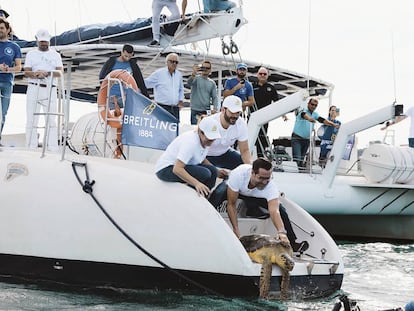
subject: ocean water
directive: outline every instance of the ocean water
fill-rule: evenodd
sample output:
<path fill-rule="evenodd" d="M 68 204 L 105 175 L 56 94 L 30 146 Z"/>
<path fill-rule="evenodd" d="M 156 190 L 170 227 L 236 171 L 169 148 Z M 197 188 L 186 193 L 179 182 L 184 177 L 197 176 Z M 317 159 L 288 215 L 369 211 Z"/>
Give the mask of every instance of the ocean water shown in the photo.
<path fill-rule="evenodd" d="M 409 301 L 414 300 L 414 244 L 368 243 L 359 243 L 338 241 L 345 265 L 345 274 L 342 290 L 330 297 L 316 300 L 279 302 L 270 300 L 261 300 L 227 299 L 207 296 L 185 295 L 174 292 L 123 290 L 107 288 L 82 288 L 54 287 L 47 285 L 19 282 L 0 282 L 0 310 L 105 310 L 181 310 L 185 311 L 206 310 L 222 311 L 229 310 L 274 310 L 331 310 L 338 301 L 338 295 L 345 294 L 351 300 L 356 302 L 361 311 L 385 310 L 404 306 Z"/>

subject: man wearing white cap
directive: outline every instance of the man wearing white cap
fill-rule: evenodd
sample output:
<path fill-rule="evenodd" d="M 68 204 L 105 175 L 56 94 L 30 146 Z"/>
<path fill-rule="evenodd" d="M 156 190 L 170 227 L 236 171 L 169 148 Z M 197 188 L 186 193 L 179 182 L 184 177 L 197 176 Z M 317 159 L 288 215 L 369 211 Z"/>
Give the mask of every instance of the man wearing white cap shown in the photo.
<path fill-rule="evenodd" d="M 219 124 L 219 129 L 221 137 L 214 142 L 209 149 L 207 159 L 213 164 L 218 167 L 230 169 L 234 169 L 241 164 L 251 164 L 251 157 L 248 145 L 248 132 L 246 122 L 240 117 L 242 109 L 242 102 L 240 98 L 234 95 L 230 95 L 224 99 L 221 112 L 207 117 L 207 119 L 215 119 Z M 237 140 L 240 153 L 232 148 Z M 222 178 L 226 176 L 218 176 Z M 225 172 L 220 171 L 220 174 Z"/>
<path fill-rule="evenodd" d="M 167 148 L 158 160 L 155 168 L 157 177 L 163 181 L 172 182 L 177 182 L 186 183 L 195 188 L 198 194 L 204 196 L 208 196 L 211 189 L 215 186 L 217 175 L 217 169 L 206 158 L 209 147 L 215 140 L 220 138 L 219 125 L 215 119 L 205 118 L 200 121 L 198 128 L 194 131 L 185 132 L 174 139 Z"/>
<path fill-rule="evenodd" d="M 242 111 L 247 107 L 252 106 L 255 102 L 253 88 L 252 84 L 248 81 L 247 76 L 247 72 L 248 66 L 244 63 L 239 63 L 237 66 L 237 77 L 230 79 L 226 80 L 224 88 L 223 95 L 225 97 L 232 95 L 238 96 L 242 101 L 243 106 Z"/>
<path fill-rule="evenodd" d="M 57 79 L 58 73 L 51 72 L 57 70 L 63 71 L 63 64 L 60 54 L 54 50 L 49 49 L 50 40 L 51 36 L 47 30 L 42 29 L 37 32 L 36 37 L 38 48 L 30 51 L 27 53 L 24 65 L 25 76 L 28 78 L 28 84 L 26 96 L 27 107 L 26 132 L 26 146 L 30 148 L 38 148 L 37 134 L 38 116 L 33 114 L 40 112 L 40 106 L 44 112 L 48 112 L 52 114 L 48 116 L 48 124 L 49 130 L 48 141 L 42 143 L 47 143 L 47 149 L 50 151 L 58 151 L 58 143 L 56 117 L 53 113 L 57 112 Z M 50 102 L 49 112 L 46 110 Z"/>

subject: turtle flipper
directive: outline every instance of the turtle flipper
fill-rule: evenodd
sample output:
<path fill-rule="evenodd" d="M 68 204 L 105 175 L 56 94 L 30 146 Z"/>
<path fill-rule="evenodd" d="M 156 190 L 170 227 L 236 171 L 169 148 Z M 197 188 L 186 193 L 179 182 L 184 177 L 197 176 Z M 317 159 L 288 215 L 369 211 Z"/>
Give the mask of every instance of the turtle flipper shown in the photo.
<path fill-rule="evenodd" d="M 282 277 L 280 287 L 281 290 L 280 295 L 281 300 L 287 300 L 288 298 L 288 293 L 290 280 L 290 276 L 289 272 L 290 271 L 282 270 Z"/>
<path fill-rule="evenodd" d="M 276 238 L 266 235 L 250 235 L 241 237 L 240 240 L 247 251 L 252 261 L 262 264 L 259 286 L 260 298 L 267 298 L 269 294 L 272 274 L 272 264 L 277 264 L 280 268 L 282 273 L 281 290 L 281 299 L 287 299 L 289 287 L 289 280 L 290 276 L 289 273 L 294 267 L 294 261 L 292 258 L 292 249 L 290 245 L 286 245 Z"/>
<path fill-rule="evenodd" d="M 260 298 L 264 298 L 264 299 L 268 298 L 269 293 L 270 289 L 270 284 L 272 272 L 272 263 L 269 261 L 265 261 L 262 265 L 259 286 L 260 291 L 259 296 Z"/>

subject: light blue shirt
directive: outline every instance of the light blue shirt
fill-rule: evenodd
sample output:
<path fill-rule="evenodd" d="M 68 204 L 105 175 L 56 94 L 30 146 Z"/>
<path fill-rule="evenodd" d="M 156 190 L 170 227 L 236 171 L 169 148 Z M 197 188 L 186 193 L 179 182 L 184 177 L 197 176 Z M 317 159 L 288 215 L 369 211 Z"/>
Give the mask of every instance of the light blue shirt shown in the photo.
<path fill-rule="evenodd" d="M 145 79 L 145 84 L 147 88 L 154 88 L 154 99 L 157 103 L 165 105 L 173 106 L 177 106 L 179 101 L 184 101 L 184 90 L 182 74 L 177 69 L 171 75 L 166 66 L 157 70 Z"/>
<path fill-rule="evenodd" d="M 303 138 L 309 139 L 310 138 L 310 134 L 314 127 L 314 123 L 308 121 L 301 116 L 302 112 L 304 112 L 311 117 L 316 120 L 319 118 L 319 114 L 314 111 L 312 114 L 307 108 L 303 110 L 302 110 L 298 113 L 294 127 L 293 132 L 294 133 L 302 137 Z"/>

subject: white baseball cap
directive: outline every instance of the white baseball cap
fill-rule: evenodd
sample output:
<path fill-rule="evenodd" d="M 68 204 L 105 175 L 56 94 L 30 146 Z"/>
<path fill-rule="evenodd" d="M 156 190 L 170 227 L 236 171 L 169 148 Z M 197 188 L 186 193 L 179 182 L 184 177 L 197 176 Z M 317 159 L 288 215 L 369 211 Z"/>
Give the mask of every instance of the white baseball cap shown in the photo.
<path fill-rule="evenodd" d="M 222 106 L 228 109 L 233 113 L 240 112 L 242 112 L 242 103 L 241 99 L 237 96 L 234 95 L 230 95 L 224 99 Z"/>
<path fill-rule="evenodd" d="M 204 117 L 200 122 L 198 126 L 200 128 L 199 129 L 203 131 L 205 136 L 210 140 L 218 139 L 222 137 L 221 136 L 219 130 L 219 124 L 217 120 L 212 116 L 208 117 Z"/>
<path fill-rule="evenodd" d="M 51 36 L 47 30 L 45 29 L 41 29 L 36 33 L 36 37 L 37 41 L 48 41 L 49 43 Z"/>

